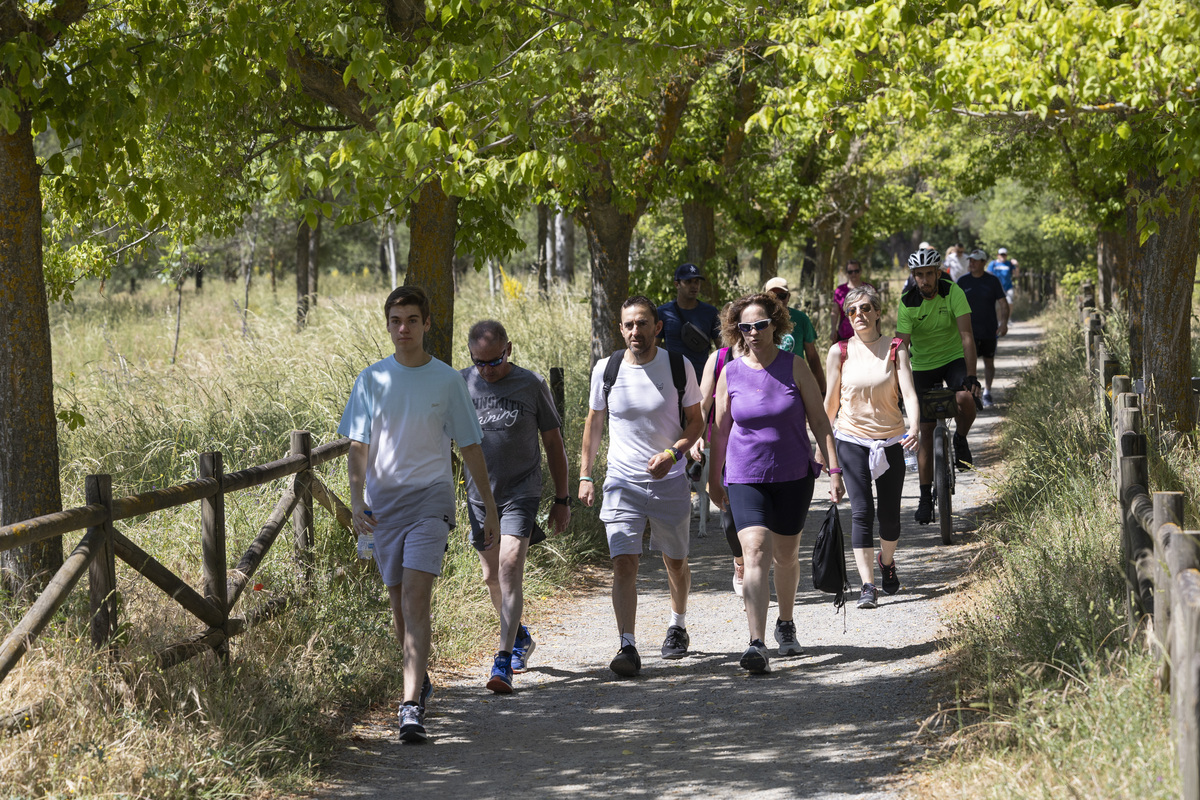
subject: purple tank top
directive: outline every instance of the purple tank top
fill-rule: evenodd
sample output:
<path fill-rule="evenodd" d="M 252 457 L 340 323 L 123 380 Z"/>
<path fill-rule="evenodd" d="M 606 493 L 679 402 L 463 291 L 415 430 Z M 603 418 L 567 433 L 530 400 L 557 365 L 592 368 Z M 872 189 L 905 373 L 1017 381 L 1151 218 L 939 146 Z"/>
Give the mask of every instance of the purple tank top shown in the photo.
<path fill-rule="evenodd" d="M 806 427 L 805 405 L 793 379 L 793 354 L 781 350 L 766 370 L 758 370 L 747 366 L 741 358 L 731 360 L 725 368 L 732 420 L 726 460 L 726 484 L 775 483 L 796 480 L 819 473 L 821 467 L 813 460 Z"/>

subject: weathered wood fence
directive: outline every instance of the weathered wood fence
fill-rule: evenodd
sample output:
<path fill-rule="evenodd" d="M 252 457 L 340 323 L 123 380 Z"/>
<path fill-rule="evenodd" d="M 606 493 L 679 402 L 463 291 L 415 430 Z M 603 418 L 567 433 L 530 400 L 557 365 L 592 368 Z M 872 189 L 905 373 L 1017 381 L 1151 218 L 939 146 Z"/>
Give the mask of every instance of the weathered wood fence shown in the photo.
<path fill-rule="evenodd" d="M 1085 336 L 1088 373 L 1094 384 L 1097 409 L 1109 420 L 1114 439 L 1112 475 L 1121 513 L 1121 550 L 1127 584 L 1126 605 L 1130 636 L 1147 629 L 1150 646 L 1162 658 L 1161 686 L 1170 692 L 1177 755 L 1185 800 L 1200 800 L 1200 531 L 1183 530 L 1185 497 L 1181 492 L 1151 491 L 1148 463 L 1149 441 L 1143 427 L 1142 396 L 1134 391 L 1131 377 L 1119 374 L 1119 363 L 1107 354 L 1103 339 L 1103 318 L 1095 308 L 1095 296 L 1090 284 L 1083 285 L 1078 303 Z"/>
<path fill-rule="evenodd" d="M 91 642 L 97 650 L 117 656 L 113 636 L 118 624 L 115 563 L 118 558 L 152 583 L 207 627 L 199 634 L 157 652 L 157 665 L 164 670 L 208 650 L 225 659 L 231 638 L 284 611 L 297 598 L 280 596 L 241 616 L 230 615 L 290 515 L 294 526 L 293 555 L 306 583 L 311 581 L 315 500 L 332 513 L 343 528 L 352 530 L 350 511 L 312 469 L 349 453 L 350 439 L 341 439 L 313 448 L 309 431 L 292 431 L 290 456 L 225 475 L 220 451 L 200 454 L 197 480 L 122 498 L 113 498 L 111 475 L 91 475 L 86 478 L 86 505 L 0 528 L 0 552 L 84 529 L 85 533 L 64 563 L 0 647 L 0 683 L 6 678 L 87 571 L 89 575 Z M 195 589 L 121 533 L 115 526 L 118 521 L 195 502 L 200 503 L 203 584 Z M 225 496 L 294 475 L 281 498 L 234 569 L 227 569 Z M 11 731 L 34 724 L 40 703 L 0 718 L 0 728 Z"/>

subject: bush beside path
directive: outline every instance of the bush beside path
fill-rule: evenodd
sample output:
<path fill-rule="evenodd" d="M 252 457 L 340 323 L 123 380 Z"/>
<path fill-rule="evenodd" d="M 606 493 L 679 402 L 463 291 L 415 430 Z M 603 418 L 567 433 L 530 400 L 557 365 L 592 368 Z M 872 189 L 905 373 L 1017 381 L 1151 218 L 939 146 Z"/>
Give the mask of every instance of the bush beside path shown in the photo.
<path fill-rule="evenodd" d="M 1030 323 L 1016 322 L 1000 342 L 994 395 L 1000 405 L 981 411 L 970 438 L 979 471 L 959 474 L 956 497 L 956 544 L 942 546 L 936 525 L 918 526 L 912 521 L 918 492 L 914 476 L 906 480 L 897 564 L 903 589 L 871 611 L 856 609 L 858 584 L 851 557 L 847 559 L 853 589 L 845 616 L 834 612 L 830 597 L 812 591 L 808 558 L 829 500 L 814 501 L 801 543 L 802 575 L 795 616 L 802 655 L 771 658 L 772 674 L 752 677 L 737 666 L 748 637 L 741 600 L 731 592 L 732 560 L 718 525 L 710 525 L 708 537 L 692 539 L 693 586 L 687 615 L 692 651 L 681 661 L 665 661 L 657 656 L 669 619 L 665 574 L 658 554 L 644 557 L 639 582 L 638 646 L 644 658 L 641 677 L 621 680 L 606 668 L 618 645 L 607 585 L 559 604 L 560 611 L 532 621 L 537 647 L 528 673 L 514 677 L 515 695 L 495 696 L 484 688 L 491 659 L 481 660 L 467 673 L 438 675 L 427 722 L 431 744 L 406 746 L 398 742 L 394 703 L 359 722 L 318 796 L 348 798 L 411 796 L 448 799 L 505 796 L 545 797 L 577 793 L 623 797 L 678 796 L 789 798 L 892 798 L 904 793 L 904 769 L 920 759 L 931 742 L 920 734 L 924 721 L 954 703 L 954 681 L 941 646 L 946 620 L 966 584 L 965 574 L 978 549 L 969 531 L 990 500 L 989 481 L 1000 464 L 994 434 L 1002 422 L 1008 390 L 1030 363 L 1041 331 Z M 827 478 L 819 479 L 817 497 L 827 497 Z M 848 538 L 849 503 L 840 504 Z M 776 619 L 773 601 L 768 630 Z"/>

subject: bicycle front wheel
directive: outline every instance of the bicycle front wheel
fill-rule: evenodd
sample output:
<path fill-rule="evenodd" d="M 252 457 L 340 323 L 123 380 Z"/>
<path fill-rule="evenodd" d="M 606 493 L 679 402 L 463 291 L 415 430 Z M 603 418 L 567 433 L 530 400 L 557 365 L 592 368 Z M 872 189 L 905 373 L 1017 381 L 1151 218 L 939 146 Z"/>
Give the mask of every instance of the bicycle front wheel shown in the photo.
<path fill-rule="evenodd" d="M 947 545 L 953 543 L 952 499 L 952 471 L 949 429 L 940 425 L 935 431 L 933 446 L 934 468 L 934 483 L 937 496 L 937 511 L 942 542 Z"/>

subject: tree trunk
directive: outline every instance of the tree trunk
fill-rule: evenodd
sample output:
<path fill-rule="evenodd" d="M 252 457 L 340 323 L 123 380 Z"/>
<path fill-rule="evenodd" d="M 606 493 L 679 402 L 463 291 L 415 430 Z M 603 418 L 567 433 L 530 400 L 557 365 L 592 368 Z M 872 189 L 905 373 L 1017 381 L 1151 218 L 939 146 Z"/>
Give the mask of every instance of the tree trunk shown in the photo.
<path fill-rule="evenodd" d="M 1141 246 L 1143 359 L 1144 375 L 1149 409 L 1159 431 L 1191 432 L 1195 424 L 1195 401 L 1191 386 L 1191 342 L 1190 329 L 1193 287 L 1200 241 L 1198 237 L 1198 216 L 1193 205 L 1200 194 L 1200 181 L 1164 191 L 1170 211 L 1163 213 L 1151 208 L 1146 221 L 1158 224 L 1158 231 Z"/>
<path fill-rule="evenodd" d="M 573 283 L 575 276 L 575 229 L 573 217 L 560 209 L 556 216 L 555 222 L 557 246 L 556 251 L 556 273 L 560 281 L 568 284 Z"/>
<path fill-rule="evenodd" d="M 1116 232 L 1099 226 L 1097 232 L 1096 257 L 1097 265 L 1098 301 L 1101 308 L 1106 311 L 1113 308 L 1113 294 L 1117 258 L 1115 250 L 1116 244 L 1121 235 Z"/>
<path fill-rule="evenodd" d="M 309 308 L 317 306 L 318 290 L 319 262 L 319 253 L 321 230 L 321 217 L 317 216 L 317 226 L 310 229 L 307 247 L 307 287 Z"/>
<path fill-rule="evenodd" d="M 11 135 L 0 125 L 0 360 L 0 525 L 6 525 L 61 510 L 59 459 L 51 363 L 51 341 L 42 254 L 42 201 L 40 193 L 40 169 L 36 160 L 31 131 L 31 114 L 19 109 L 19 124 Z M 63 562 L 62 539 L 56 538 L 0 553 L 0 569 L 5 587 L 14 594 L 23 595 L 41 590 Z"/>
<path fill-rule="evenodd" d="M 1128 319 L 1128 344 L 1130 356 L 1130 376 L 1135 378 L 1143 375 L 1143 295 L 1143 251 L 1139 244 L 1139 237 L 1137 223 L 1137 203 L 1127 201 L 1125 217 L 1126 240 L 1128 244 L 1126 296 Z M 1131 172 L 1129 180 L 1130 189 L 1136 185 L 1136 180 Z M 1155 183 L 1150 180 L 1144 188 L 1153 191 Z"/>
<path fill-rule="evenodd" d="M 453 329 L 454 300 L 453 283 L 453 262 L 457 222 L 457 199 L 446 195 L 438 181 L 430 181 L 424 185 L 418 197 L 411 202 L 409 215 L 410 249 L 404 285 L 421 287 L 428 295 L 431 307 L 432 327 L 424 336 L 425 350 L 447 364 L 451 364 L 451 336 Z"/>
<path fill-rule="evenodd" d="M 701 200 L 689 200 L 682 204 L 682 215 L 686 238 L 686 260 L 698 266 L 707 274 L 715 262 L 716 256 L 715 209 L 711 204 Z M 714 304 L 718 302 L 718 287 L 712 280 L 703 282 L 702 295 L 706 301 Z"/>
<path fill-rule="evenodd" d="M 621 211 L 604 199 L 589 195 L 582 222 L 587 236 L 591 264 L 592 364 L 623 346 L 623 341 L 619 333 L 620 307 L 629 295 L 629 258 L 631 241 L 637 218 L 635 214 Z"/>
<path fill-rule="evenodd" d="M 537 208 L 537 252 L 535 268 L 537 277 L 538 292 L 540 297 L 546 297 L 548 293 L 548 274 L 551 262 L 549 240 L 551 228 L 550 207 L 544 203 L 538 203 Z"/>
<path fill-rule="evenodd" d="M 762 244 L 759 269 L 759 289 L 766 284 L 766 282 L 778 275 L 778 257 L 781 243 L 768 240 Z"/>
<path fill-rule="evenodd" d="M 310 229 L 306 221 L 302 219 L 297 230 L 295 244 L 296 283 L 297 291 L 297 330 L 301 331 L 305 328 L 307 320 L 309 283 L 308 272 L 309 259 L 308 252 L 310 236 Z"/>

